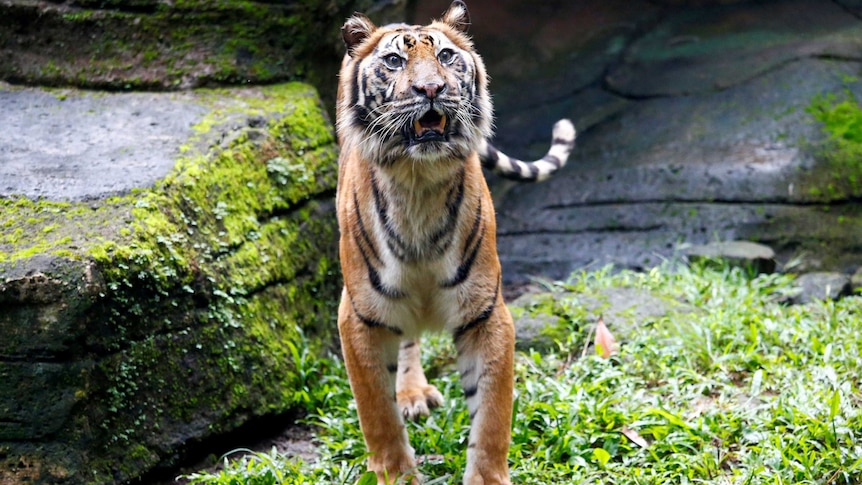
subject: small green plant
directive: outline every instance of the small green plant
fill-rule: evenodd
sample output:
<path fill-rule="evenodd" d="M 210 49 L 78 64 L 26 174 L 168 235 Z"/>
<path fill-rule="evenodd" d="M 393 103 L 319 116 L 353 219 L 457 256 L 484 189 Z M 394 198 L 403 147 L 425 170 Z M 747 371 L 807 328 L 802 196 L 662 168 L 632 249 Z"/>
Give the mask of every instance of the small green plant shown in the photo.
<path fill-rule="evenodd" d="M 584 336 L 560 339 L 558 350 L 543 355 L 533 351 L 516 354 L 516 393 L 510 461 L 513 484 L 536 485 L 585 483 L 621 484 L 806 484 L 859 485 L 862 481 L 862 319 L 862 296 L 790 306 L 782 302 L 794 287 L 793 277 L 785 275 L 756 275 L 741 269 L 712 264 L 673 269 L 659 268 L 644 273 L 604 270 L 579 274 L 550 288 L 557 302 L 546 309 L 554 315 L 571 314 L 575 295 L 609 287 L 631 287 L 681 302 L 687 310 L 644 320 L 622 341 L 619 353 L 606 360 L 593 354 L 577 359 Z M 324 365 L 320 384 L 307 380 L 311 411 L 305 421 L 317 428 L 319 458 L 312 463 L 277 455 L 226 461 L 222 472 L 192 475 L 195 485 L 377 483 L 364 472 L 365 450 L 343 366 L 335 361 Z M 447 336 L 435 336 L 426 340 L 425 365 L 433 364 L 439 375 L 433 382 L 449 400 L 422 423 L 408 423 L 411 441 L 429 484 L 460 484 L 466 462 L 464 448 L 470 423 L 453 362 L 455 353 Z M 270 476 L 279 477 L 277 482 L 260 481 Z M 571 332 L 587 332 L 583 327 L 573 327 Z"/>

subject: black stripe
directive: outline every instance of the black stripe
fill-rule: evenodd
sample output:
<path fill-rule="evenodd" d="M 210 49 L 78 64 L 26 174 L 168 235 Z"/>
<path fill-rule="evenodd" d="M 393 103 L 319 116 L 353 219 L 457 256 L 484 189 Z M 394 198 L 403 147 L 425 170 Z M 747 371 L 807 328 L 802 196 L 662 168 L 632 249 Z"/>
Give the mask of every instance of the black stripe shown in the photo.
<path fill-rule="evenodd" d="M 363 106 L 355 105 L 353 107 L 354 117 L 353 122 L 355 126 L 360 127 L 364 127 L 368 124 L 369 120 L 370 113 L 368 109 Z"/>
<path fill-rule="evenodd" d="M 354 313 L 361 322 L 367 326 L 373 328 L 382 328 L 387 330 L 399 336 L 403 334 L 403 331 L 399 328 L 388 325 L 378 320 L 373 319 L 365 316 L 359 313 L 356 308 L 355 304 L 351 298 L 351 303 Z"/>
<path fill-rule="evenodd" d="M 487 152 L 486 157 L 482 159 L 482 164 L 484 168 L 492 169 L 496 167 L 499 159 L 499 154 L 495 147 L 489 143 L 486 142 L 487 148 Z"/>
<path fill-rule="evenodd" d="M 367 267 L 369 280 L 373 289 L 380 294 L 387 297 L 396 299 L 402 298 L 406 295 L 399 290 L 387 287 L 382 282 L 379 275 L 379 272 L 373 267 L 361 245 L 358 245 L 362 257 Z"/>
<path fill-rule="evenodd" d="M 477 207 L 476 214 L 471 230 L 466 239 L 464 247 L 465 254 L 472 245 L 479 231 L 480 226 L 482 221 L 482 200 L 480 199 Z"/>
<path fill-rule="evenodd" d="M 542 160 L 552 164 L 557 168 L 560 168 L 561 164 L 561 160 L 557 157 L 553 155 L 549 154 L 546 154 L 542 159 Z"/>
<path fill-rule="evenodd" d="M 358 90 L 356 96 L 356 104 L 358 104 L 359 94 L 359 90 L 364 96 L 365 94 L 366 101 L 363 106 L 367 107 L 367 96 L 368 92 L 367 87 L 367 79 L 360 70 L 360 66 L 361 62 L 357 61 L 356 63 L 354 82 L 356 85 Z"/>
<path fill-rule="evenodd" d="M 458 327 L 454 332 L 454 339 L 456 342 L 467 332 L 479 325 L 487 321 L 493 313 L 496 304 L 497 296 L 497 292 L 495 292 L 493 299 L 488 307 L 487 307 L 477 316 L 468 322 Z"/>
<path fill-rule="evenodd" d="M 404 261 L 406 258 L 406 254 L 405 244 L 392 227 L 391 221 L 388 215 L 388 204 L 383 194 L 380 192 L 374 172 L 372 170 L 371 178 L 372 192 L 374 197 L 378 218 L 385 231 L 387 245 L 397 259 Z"/>
<path fill-rule="evenodd" d="M 464 247 L 464 258 L 459 266 L 456 270 L 455 276 L 441 285 L 447 289 L 456 286 L 466 280 L 475 261 L 479 249 L 485 234 L 482 234 L 474 246 L 474 242 L 480 230 L 482 219 L 482 201 L 480 200 L 476 211 L 476 215 L 471 230 L 466 239 Z"/>
<path fill-rule="evenodd" d="M 520 170 L 516 172 L 499 172 L 498 175 L 504 178 L 517 181 L 526 182 L 536 182 L 536 177 L 530 178 L 530 176 L 526 176 L 521 174 Z"/>
<path fill-rule="evenodd" d="M 413 340 L 402 343 L 401 348 L 403 349 L 407 349 L 411 348 L 416 345 L 415 341 L 411 341 Z"/>
<path fill-rule="evenodd" d="M 470 412 L 469 417 L 471 422 L 474 420 L 476 415 L 478 411 L 478 408 Z M 469 449 L 469 446 L 468 447 Z"/>
<path fill-rule="evenodd" d="M 368 277 L 373 289 L 384 296 L 391 298 L 401 298 L 405 296 L 403 292 L 383 285 L 378 271 L 373 265 L 365 248 L 365 244 L 370 249 L 377 260 L 381 261 L 364 227 L 358 206 L 358 202 L 355 190 L 354 193 L 354 201 L 358 221 L 357 226 L 362 237 L 360 241 L 354 233 L 353 235 L 360 253 L 367 268 L 368 273 Z"/>
<path fill-rule="evenodd" d="M 395 373 L 397 370 L 397 364 L 390 363 L 388 364 L 387 365 L 387 371 L 391 373 Z"/>
<path fill-rule="evenodd" d="M 574 144 L 574 139 L 553 138 L 552 141 L 552 145 L 562 145 L 571 148 Z"/>
<path fill-rule="evenodd" d="M 458 267 L 454 276 L 449 280 L 443 282 L 441 286 L 444 288 L 451 288 L 464 282 L 468 278 L 473 265 L 475 263 L 476 257 L 481 246 L 485 234 L 482 234 L 466 258 Z"/>
<path fill-rule="evenodd" d="M 362 240 L 370 250 L 372 255 L 376 260 L 381 261 L 380 257 L 365 227 L 361 212 L 359 205 L 357 192 L 355 189 L 353 194 L 355 211 L 357 218 L 357 225 Z"/>
<path fill-rule="evenodd" d="M 409 373 L 410 369 L 411 371 L 411 366 L 410 368 L 409 366 L 405 368 L 403 372 L 405 374 Z"/>
<path fill-rule="evenodd" d="M 381 80 L 385 82 L 388 82 L 388 76 L 380 66 L 376 66 L 374 70 L 376 77 Z"/>
<path fill-rule="evenodd" d="M 450 189 L 447 198 L 446 206 L 447 210 L 446 220 L 442 228 L 441 228 L 431 236 L 430 241 L 432 246 L 437 246 L 441 239 L 447 235 L 451 235 L 458 221 L 458 214 L 464 198 L 464 170 L 463 167 L 459 175 L 458 185 Z M 443 245 L 437 248 L 439 254 L 446 250 L 451 242 L 451 236 Z"/>
<path fill-rule="evenodd" d="M 475 396 L 478 391 L 478 384 L 475 385 L 468 388 L 464 388 L 464 392 L 465 398 L 470 398 L 474 396 Z"/>
<path fill-rule="evenodd" d="M 364 106 L 359 106 L 359 93 L 361 88 L 360 81 L 360 61 L 356 60 L 354 63 L 351 97 L 351 107 L 354 114 L 353 122 L 354 126 L 364 127 L 368 122 L 369 110 Z"/>
<path fill-rule="evenodd" d="M 534 179 L 538 178 L 539 173 L 539 169 L 537 165 L 534 163 L 529 163 L 531 164 L 526 164 L 526 165 L 529 170 L 529 179 Z"/>
<path fill-rule="evenodd" d="M 357 106 L 359 101 L 359 77 L 360 63 L 357 59 L 354 64 L 352 83 L 351 84 L 353 88 L 351 94 L 351 106 Z"/>
<path fill-rule="evenodd" d="M 521 178 L 527 178 L 525 171 L 529 169 L 526 164 L 520 160 L 514 159 L 510 157 L 510 163 L 515 167 L 518 174 Z"/>

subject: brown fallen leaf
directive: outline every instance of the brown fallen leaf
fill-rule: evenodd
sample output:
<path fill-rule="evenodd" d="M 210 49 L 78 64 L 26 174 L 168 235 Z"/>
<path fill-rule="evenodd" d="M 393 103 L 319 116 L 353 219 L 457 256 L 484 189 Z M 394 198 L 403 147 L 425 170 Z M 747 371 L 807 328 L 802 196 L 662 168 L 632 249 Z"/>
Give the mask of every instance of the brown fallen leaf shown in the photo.
<path fill-rule="evenodd" d="M 618 351 L 619 346 L 615 339 L 604 322 L 602 317 L 599 317 L 595 332 L 595 338 L 594 343 L 596 350 L 596 352 L 604 358 L 608 358 Z"/>
<path fill-rule="evenodd" d="M 650 444 L 636 431 L 631 429 L 626 426 L 622 426 L 621 433 L 633 443 L 641 448 L 647 448 Z"/>

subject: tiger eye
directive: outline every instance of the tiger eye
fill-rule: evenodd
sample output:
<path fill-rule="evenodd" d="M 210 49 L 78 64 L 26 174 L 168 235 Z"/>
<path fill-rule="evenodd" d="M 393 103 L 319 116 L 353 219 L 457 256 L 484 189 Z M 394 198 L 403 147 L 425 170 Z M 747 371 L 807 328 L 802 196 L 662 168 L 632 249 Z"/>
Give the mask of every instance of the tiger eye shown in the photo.
<path fill-rule="evenodd" d="M 443 49 L 438 55 L 438 60 L 443 64 L 447 65 L 453 62 L 455 58 L 455 53 L 450 49 Z"/>
<path fill-rule="evenodd" d="M 384 57 L 383 61 L 387 68 L 395 70 L 400 69 L 403 65 L 404 61 L 402 57 L 396 54 L 389 54 Z"/>

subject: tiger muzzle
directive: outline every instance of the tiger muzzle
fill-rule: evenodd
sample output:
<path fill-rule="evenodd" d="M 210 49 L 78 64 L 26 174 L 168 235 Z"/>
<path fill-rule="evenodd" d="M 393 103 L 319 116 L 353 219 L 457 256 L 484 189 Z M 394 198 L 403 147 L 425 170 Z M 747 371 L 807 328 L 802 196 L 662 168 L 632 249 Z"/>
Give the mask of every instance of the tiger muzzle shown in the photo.
<path fill-rule="evenodd" d="M 448 137 L 449 119 L 445 113 L 441 110 L 431 108 L 420 117 L 414 120 L 411 126 L 407 130 L 407 138 L 410 145 L 435 141 L 447 141 Z"/>

